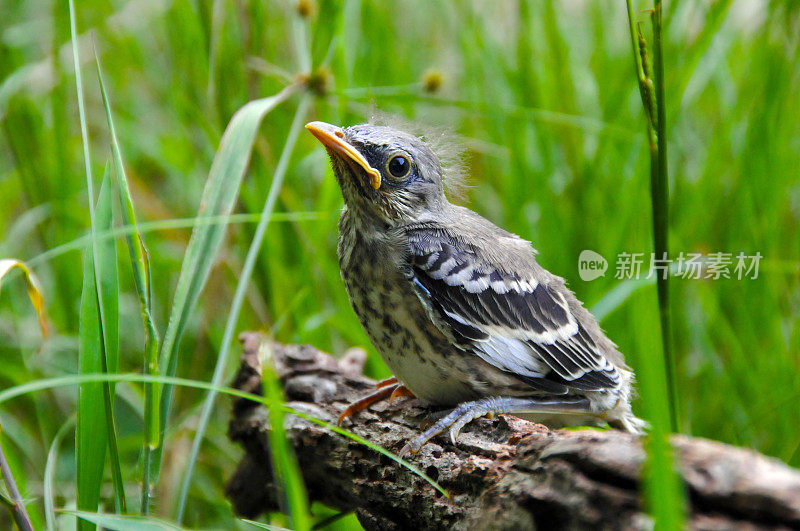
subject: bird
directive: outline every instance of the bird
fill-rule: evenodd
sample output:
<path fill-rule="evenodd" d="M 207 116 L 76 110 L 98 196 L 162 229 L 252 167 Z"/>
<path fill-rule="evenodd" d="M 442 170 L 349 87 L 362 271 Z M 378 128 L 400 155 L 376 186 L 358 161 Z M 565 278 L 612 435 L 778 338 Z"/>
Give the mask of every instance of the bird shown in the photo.
<path fill-rule="evenodd" d="M 394 376 L 378 383 L 378 390 L 350 405 L 340 416 L 339 423 L 381 399 L 410 395 L 428 406 L 446 408 L 443 416 L 402 448 L 400 455 L 417 452 L 432 438 L 447 431 L 454 446 L 461 428 L 478 417 L 511 414 L 553 426 L 606 425 L 640 435 L 648 425 L 632 413 L 634 374 L 613 342 L 604 334 L 597 321 L 559 277 L 539 266 L 532 243 L 499 227 L 473 211 L 449 201 L 445 193 L 445 168 L 432 140 L 386 125 L 367 123 L 341 127 L 314 120 L 305 127 L 324 145 L 344 200 L 338 224 L 338 256 L 341 275 L 352 306 L 364 330 Z"/>

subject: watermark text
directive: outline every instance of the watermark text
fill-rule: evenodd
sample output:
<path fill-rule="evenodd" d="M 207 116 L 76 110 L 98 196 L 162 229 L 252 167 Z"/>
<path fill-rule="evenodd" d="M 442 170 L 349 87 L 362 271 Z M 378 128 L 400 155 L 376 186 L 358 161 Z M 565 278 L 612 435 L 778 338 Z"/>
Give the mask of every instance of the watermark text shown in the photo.
<path fill-rule="evenodd" d="M 749 279 L 758 279 L 760 263 L 763 257 L 759 251 L 754 254 L 739 253 L 714 252 L 706 254 L 681 252 L 678 256 L 670 258 L 665 255 L 659 256 L 654 253 L 635 253 L 621 252 L 616 257 L 614 272 L 614 278 L 620 280 L 663 278 L 669 276 L 690 280 Z M 588 282 L 605 275 L 609 265 L 607 260 L 597 252 L 590 250 L 585 250 L 580 253 L 578 261 L 578 271 L 581 279 Z"/>

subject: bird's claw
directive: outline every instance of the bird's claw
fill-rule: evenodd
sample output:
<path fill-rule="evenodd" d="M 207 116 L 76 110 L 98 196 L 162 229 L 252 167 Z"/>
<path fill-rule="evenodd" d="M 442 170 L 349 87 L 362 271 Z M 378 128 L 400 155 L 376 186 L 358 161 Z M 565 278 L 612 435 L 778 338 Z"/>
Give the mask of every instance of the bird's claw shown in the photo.
<path fill-rule="evenodd" d="M 431 429 L 414 438 L 406 444 L 403 447 L 398 454 L 399 457 L 403 458 L 408 454 L 417 454 L 424 444 L 444 430 L 442 428 L 434 433 L 429 435 Z M 459 419 L 449 429 L 448 431 L 451 443 L 455 446 L 459 434 L 462 427 L 469 422 L 470 419 L 465 420 Z"/>
<path fill-rule="evenodd" d="M 398 455 L 402 457 L 408 453 L 415 454 L 431 439 L 446 430 L 448 431 L 452 444 L 456 446 L 456 440 L 462 428 L 475 417 L 468 412 L 465 413 L 462 407 L 457 408 L 438 420 L 432 426 L 410 441 L 403 447 Z"/>
<path fill-rule="evenodd" d="M 401 451 L 401 456 L 409 452 L 413 454 L 419 451 L 424 444 L 437 435 L 447 430 L 452 444 L 456 446 L 456 440 L 462 428 L 472 420 L 482 417 L 491 418 L 498 414 L 521 412 L 539 412 L 543 413 L 558 412 L 565 414 L 590 414 L 589 402 L 584 398 L 543 399 L 535 398 L 490 397 L 470 402 L 463 403 L 439 419 L 429 428 L 406 444 Z"/>
<path fill-rule="evenodd" d="M 419 447 L 414 448 L 413 441 L 404 445 L 402 449 L 399 451 L 398 455 L 402 460 L 408 453 L 415 454 L 419 451 Z"/>

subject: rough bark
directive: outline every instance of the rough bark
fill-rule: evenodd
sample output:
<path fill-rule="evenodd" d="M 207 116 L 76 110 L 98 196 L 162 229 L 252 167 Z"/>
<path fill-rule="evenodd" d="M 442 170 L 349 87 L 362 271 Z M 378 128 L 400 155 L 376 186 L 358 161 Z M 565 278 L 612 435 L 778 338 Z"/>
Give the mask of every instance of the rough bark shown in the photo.
<path fill-rule="evenodd" d="M 645 455 L 638 437 L 616 431 L 580 430 L 554 430 L 510 416 L 475 420 L 463 430 L 455 447 L 444 435 L 436 438 L 408 460 L 446 488 L 451 497 L 445 497 L 417 475 L 379 453 L 292 414 L 284 421 L 311 499 L 342 510 L 353 510 L 366 529 L 490 528 L 495 529 L 636 529 L 653 527 L 641 504 L 640 477 Z M 800 471 L 750 450 L 698 438 L 675 435 L 672 439 L 688 494 L 691 527 L 697 529 L 800 529 Z M 233 386 L 249 392 L 260 393 L 259 345 L 268 345 L 290 406 L 324 420 L 334 421 L 347 404 L 375 387 L 375 382 L 361 375 L 366 354 L 355 349 L 337 360 L 312 347 L 267 343 L 259 333 L 243 333 L 242 365 Z M 229 436 L 244 446 L 246 452 L 226 489 L 237 513 L 251 518 L 280 507 L 268 459 L 266 410 L 255 402 L 235 398 Z M 355 433 L 395 453 L 419 431 L 419 423 L 428 412 L 415 399 L 401 398 L 391 405 L 382 402 L 357 415 L 347 427 Z"/>

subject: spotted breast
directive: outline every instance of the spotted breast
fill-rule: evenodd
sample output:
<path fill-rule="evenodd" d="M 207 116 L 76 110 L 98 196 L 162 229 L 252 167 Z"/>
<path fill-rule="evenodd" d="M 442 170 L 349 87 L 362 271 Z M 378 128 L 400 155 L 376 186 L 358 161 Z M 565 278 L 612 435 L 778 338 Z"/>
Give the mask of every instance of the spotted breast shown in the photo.
<path fill-rule="evenodd" d="M 394 265 L 402 259 L 402 234 L 389 231 L 377 231 L 363 225 L 362 217 L 354 215 L 345 207 L 339 221 L 339 237 L 338 253 L 341 274 L 353 308 L 367 334 L 384 361 L 396 377 L 424 403 L 450 405 L 482 395 L 467 380 L 461 381 L 450 377 L 453 365 L 465 365 L 464 353 L 453 345 L 429 318 L 413 287 Z M 395 237 L 397 241 L 386 241 Z"/>

